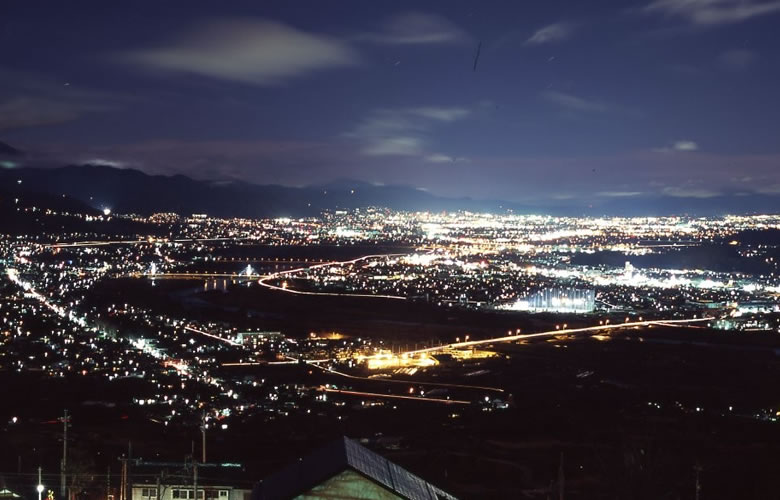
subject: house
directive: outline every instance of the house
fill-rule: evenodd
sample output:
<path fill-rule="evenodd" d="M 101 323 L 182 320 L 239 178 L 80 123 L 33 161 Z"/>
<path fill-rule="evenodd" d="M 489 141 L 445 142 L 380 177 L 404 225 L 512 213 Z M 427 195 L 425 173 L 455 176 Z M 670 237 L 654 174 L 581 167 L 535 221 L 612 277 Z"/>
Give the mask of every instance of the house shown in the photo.
<path fill-rule="evenodd" d="M 244 500 L 249 498 L 250 491 L 223 484 L 198 484 L 198 500 L 204 500 L 204 495 L 206 500 Z M 159 495 L 161 500 L 194 500 L 195 497 L 192 483 L 188 484 L 167 484 L 159 486 Z M 158 486 L 154 483 L 134 483 L 132 486 L 132 500 L 157 500 L 158 494 Z"/>
<path fill-rule="evenodd" d="M 253 490 L 251 500 L 286 500 L 365 499 L 388 500 L 404 499 L 417 500 L 456 500 L 456 498 L 372 451 L 347 438 L 343 437 L 301 459 L 262 481 Z"/>
<path fill-rule="evenodd" d="M 20 495 L 17 494 L 7 488 L 3 487 L 4 488 L 0 488 L 0 500 L 15 500 L 20 498 Z"/>

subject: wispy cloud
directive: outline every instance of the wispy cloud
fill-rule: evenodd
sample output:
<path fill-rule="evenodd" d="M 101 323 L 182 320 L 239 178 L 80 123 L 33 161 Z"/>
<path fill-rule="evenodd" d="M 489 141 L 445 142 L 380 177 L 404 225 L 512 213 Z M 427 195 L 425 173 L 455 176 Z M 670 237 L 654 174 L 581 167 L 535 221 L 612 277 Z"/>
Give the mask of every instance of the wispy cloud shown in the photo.
<path fill-rule="evenodd" d="M 778 184 L 774 184 L 758 187 L 757 192 L 762 194 L 766 194 L 775 195 L 780 194 L 780 183 L 776 183 Z"/>
<path fill-rule="evenodd" d="M 65 82 L 58 82 L 42 76 L 24 72 L 0 69 L 0 95 L 5 96 L 0 98 L 0 132 L 16 129 L 60 124 L 72 121 L 90 113 L 114 110 L 133 99 L 122 95 L 83 87 Z"/>
<path fill-rule="evenodd" d="M 525 45 L 539 45 L 564 41 L 570 37 L 573 31 L 573 24 L 566 22 L 558 22 L 543 27 L 534 32 L 531 37 L 526 40 Z"/>
<path fill-rule="evenodd" d="M 618 198 L 639 196 L 643 194 L 642 192 L 638 191 L 603 191 L 597 193 L 598 196 L 607 197 L 616 197 Z"/>
<path fill-rule="evenodd" d="M 694 24 L 701 25 L 713 25 L 737 23 L 756 17 L 775 13 L 780 11 L 780 1 L 773 0 L 656 0 L 644 7 L 644 11 L 648 13 L 659 13 L 665 15 L 683 18 Z"/>
<path fill-rule="evenodd" d="M 693 141 L 685 140 L 680 141 L 676 141 L 673 145 L 673 149 L 676 151 L 695 151 L 699 149 L 697 143 Z"/>
<path fill-rule="evenodd" d="M 698 151 L 699 147 L 697 143 L 693 141 L 689 140 L 678 140 L 671 144 L 671 146 L 667 146 L 659 148 L 652 150 L 655 152 L 661 153 L 684 152 L 689 152 Z"/>
<path fill-rule="evenodd" d="M 541 96 L 546 100 L 560 107 L 565 109 L 583 112 L 592 112 L 601 113 L 605 112 L 609 109 L 607 105 L 598 101 L 584 98 L 570 94 L 556 91 L 544 91 Z"/>
<path fill-rule="evenodd" d="M 407 156 L 418 155 L 422 153 L 422 140 L 416 137 L 396 136 L 389 136 L 387 137 L 378 137 L 372 138 L 362 150 L 362 153 L 373 156 L 383 156 L 387 155 L 398 156 Z"/>
<path fill-rule="evenodd" d="M 719 59 L 720 64 L 726 69 L 733 71 L 743 71 L 750 67 L 754 63 L 757 58 L 756 54 L 751 51 L 743 49 L 731 49 L 720 54 Z"/>
<path fill-rule="evenodd" d="M 443 107 L 425 106 L 394 109 L 378 109 L 371 112 L 368 117 L 364 118 L 355 129 L 345 135 L 362 143 L 361 152 L 368 155 L 377 156 L 389 155 L 404 156 L 425 156 L 428 161 L 435 162 L 444 162 L 449 156 L 442 153 L 426 153 L 426 137 L 430 130 L 438 124 L 450 123 L 467 117 L 470 113 L 469 109 L 461 107 Z"/>
<path fill-rule="evenodd" d="M 469 163 L 471 159 L 464 157 L 456 157 L 449 155 L 440 153 L 428 154 L 430 155 L 425 156 L 425 160 L 432 163 Z"/>
<path fill-rule="evenodd" d="M 662 189 L 662 194 L 672 197 L 689 198 L 713 198 L 721 195 L 721 193 L 716 191 L 704 188 L 673 186 L 668 186 Z"/>
<path fill-rule="evenodd" d="M 356 40 L 392 45 L 446 44 L 455 44 L 468 42 L 470 38 L 465 32 L 453 23 L 442 16 L 417 12 L 407 12 L 395 16 L 386 21 L 380 31 L 375 33 L 365 33 L 357 36 Z"/>
<path fill-rule="evenodd" d="M 470 114 L 470 109 L 459 107 L 419 107 L 417 108 L 406 108 L 405 111 L 410 114 L 438 121 L 449 122 L 464 118 Z"/>
<path fill-rule="evenodd" d="M 17 97 L 0 103 L 0 131 L 4 131 L 22 128 L 63 123 L 77 119 L 85 110 L 76 105 L 44 98 L 32 97 Z"/>
<path fill-rule="evenodd" d="M 455 161 L 453 157 L 445 154 L 435 153 L 437 154 L 432 154 L 425 157 L 426 161 L 437 163 L 451 163 Z"/>
<path fill-rule="evenodd" d="M 153 70 L 176 72 L 259 85 L 273 85 L 311 72 L 357 64 L 359 60 L 357 52 L 343 41 L 323 35 L 308 33 L 278 22 L 267 20 L 234 20 L 214 21 L 201 26 L 176 39 L 153 48 L 126 53 L 123 57 L 124 61 Z"/>

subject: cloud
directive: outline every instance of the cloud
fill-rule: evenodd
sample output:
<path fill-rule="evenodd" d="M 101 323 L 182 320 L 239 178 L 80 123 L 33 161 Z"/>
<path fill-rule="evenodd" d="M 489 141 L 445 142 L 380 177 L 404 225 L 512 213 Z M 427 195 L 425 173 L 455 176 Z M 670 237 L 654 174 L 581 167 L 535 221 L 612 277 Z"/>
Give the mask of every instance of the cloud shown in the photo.
<path fill-rule="evenodd" d="M 757 58 L 756 54 L 752 51 L 741 49 L 734 49 L 725 51 L 719 56 L 719 60 L 722 66 L 726 69 L 734 71 L 742 71 L 748 68 Z"/>
<path fill-rule="evenodd" d="M 213 78 L 259 85 L 272 85 L 316 71 L 358 64 L 359 58 L 358 53 L 347 44 L 334 38 L 304 32 L 284 24 L 267 20 L 221 20 L 208 23 L 173 41 L 154 48 L 126 53 L 123 60 L 150 69 L 198 75 Z"/>
<path fill-rule="evenodd" d="M 426 161 L 437 163 L 452 163 L 456 159 L 451 156 L 439 153 L 435 153 L 425 157 Z"/>
<path fill-rule="evenodd" d="M 445 122 L 449 122 L 464 118 L 470 114 L 470 110 L 465 108 L 455 107 L 451 107 L 447 108 L 443 107 L 422 107 L 418 108 L 407 108 L 405 112 L 422 117 Z"/>
<path fill-rule="evenodd" d="M 450 156 L 441 153 L 431 154 L 426 152 L 426 136 L 434 126 L 460 120 L 470 115 L 470 110 L 462 107 L 440 107 L 426 106 L 394 109 L 378 109 L 373 111 L 357 125 L 355 129 L 344 136 L 362 142 L 361 152 L 366 155 L 377 156 L 426 156 L 427 161 L 442 162 Z"/>
<path fill-rule="evenodd" d="M 17 97 L 0 103 L 0 131 L 5 131 L 36 126 L 57 124 L 75 120 L 81 115 L 81 110 L 69 104 L 36 97 Z"/>
<path fill-rule="evenodd" d="M 61 82 L 56 82 L 39 75 L 0 68 L 0 97 L 0 110 L 0 132 L 24 128 L 61 124 L 75 120 L 89 113 L 113 110 L 131 101 L 127 96 L 85 88 Z"/>
<path fill-rule="evenodd" d="M 537 30 L 525 43 L 527 45 L 538 45 L 563 41 L 569 38 L 573 31 L 573 25 L 570 23 L 561 22 L 548 25 Z"/>
<path fill-rule="evenodd" d="M 669 146 L 658 148 L 653 149 L 652 151 L 658 153 L 688 152 L 698 151 L 699 147 L 697 143 L 693 141 L 687 140 L 678 140 Z"/>
<path fill-rule="evenodd" d="M 287 185 L 300 185 L 303 178 L 306 183 L 327 182 L 345 175 L 345 171 L 357 170 L 360 165 L 365 164 L 365 158 L 346 149 L 340 144 L 316 141 L 252 140 L 193 140 L 162 139 L 149 141 L 95 146 L 75 144 L 71 141 L 46 145 L 45 150 L 40 145 L 26 149 L 30 158 L 27 163 L 39 166 L 60 166 L 70 164 L 98 163 L 140 169 L 148 173 L 169 175 L 180 174 L 203 180 L 244 180 L 263 183 L 279 183 Z"/>
<path fill-rule="evenodd" d="M 434 163 L 453 163 L 457 162 L 466 161 L 466 159 L 462 158 L 456 158 L 452 156 L 444 154 L 439 153 L 435 153 L 427 156 L 425 158 L 426 161 Z"/>
<path fill-rule="evenodd" d="M 128 163 L 111 159 L 96 157 L 98 158 L 88 158 L 84 160 L 80 160 L 79 163 L 91 165 L 96 165 L 107 166 L 115 168 L 128 168 L 129 164 Z"/>
<path fill-rule="evenodd" d="M 422 151 L 422 140 L 415 137 L 406 137 L 401 136 L 397 137 L 376 137 L 370 140 L 368 145 L 361 151 L 365 154 L 375 156 L 393 155 L 404 156 L 419 155 Z"/>
<path fill-rule="evenodd" d="M 680 141 L 676 141 L 673 145 L 673 149 L 676 151 L 694 151 L 698 150 L 698 146 L 696 142 L 691 141 L 687 140 L 682 140 Z"/>
<path fill-rule="evenodd" d="M 780 1 L 774 0 L 655 0 L 643 8 L 646 13 L 658 13 L 668 16 L 681 17 L 696 25 L 713 25 L 737 23 L 756 17 L 775 13 L 780 11 Z"/>
<path fill-rule="evenodd" d="M 445 18 L 437 15 L 414 12 L 408 12 L 391 17 L 384 25 L 382 30 L 378 33 L 368 33 L 357 36 L 357 40 L 390 45 L 450 44 L 468 43 L 471 38 L 461 29 Z"/>
<path fill-rule="evenodd" d="M 543 98 L 563 108 L 576 111 L 587 112 L 595 112 L 599 113 L 608 111 L 608 107 L 603 103 L 556 91 L 545 91 L 541 93 Z"/>
<path fill-rule="evenodd" d="M 698 198 L 703 199 L 716 197 L 722 195 L 719 192 L 703 188 L 684 187 L 674 186 L 668 186 L 662 189 L 662 193 L 667 196 L 685 198 Z"/>
<path fill-rule="evenodd" d="M 603 191 L 597 193 L 598 196 L 607 197 L 632 197 L 642 195 L 643 193 L 639 191 Z"/>

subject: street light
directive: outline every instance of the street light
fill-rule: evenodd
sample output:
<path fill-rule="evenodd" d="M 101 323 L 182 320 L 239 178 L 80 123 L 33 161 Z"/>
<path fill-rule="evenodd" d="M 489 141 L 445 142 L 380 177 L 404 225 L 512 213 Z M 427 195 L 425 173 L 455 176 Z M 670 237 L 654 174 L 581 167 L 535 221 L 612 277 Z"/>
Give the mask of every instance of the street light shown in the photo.
<path fill-rule="evenodd" d="M 38 500 L 41 500 L 42 492 L 44 491 L 44 487 L 42 483 L 41 474 L 41 467 L 39 467 L 38 470 L 38 484 L 36 488 L 36 489 L 38 493 Z"/>

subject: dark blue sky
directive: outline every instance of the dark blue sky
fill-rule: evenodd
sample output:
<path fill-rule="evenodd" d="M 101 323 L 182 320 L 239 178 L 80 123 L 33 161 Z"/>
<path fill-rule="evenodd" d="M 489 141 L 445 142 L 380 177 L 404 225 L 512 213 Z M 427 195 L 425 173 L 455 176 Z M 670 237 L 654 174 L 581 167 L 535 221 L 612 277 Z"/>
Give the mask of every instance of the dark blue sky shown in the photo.
<path fill-rule="evenodd" d="M 655 194 L 700 198 L 724 194 L 780 194 L 780 0 L 647 0 L 634 3 L 625 1 L 259 2 L 5 2 L 0 17 L 0 140 L 30 152 L 25 162 L 51 165 L 100 160 L 156 173 L 178 173 L 208 179 L 238 178 L 255 182 L 306 185 L 347 177 L 375 183 L 407 183 L 440 194 L 518 200 L 556 199 L 586 202 Z M 478 43 L 482 44 L 476 71 L 472 70 Z"/>

